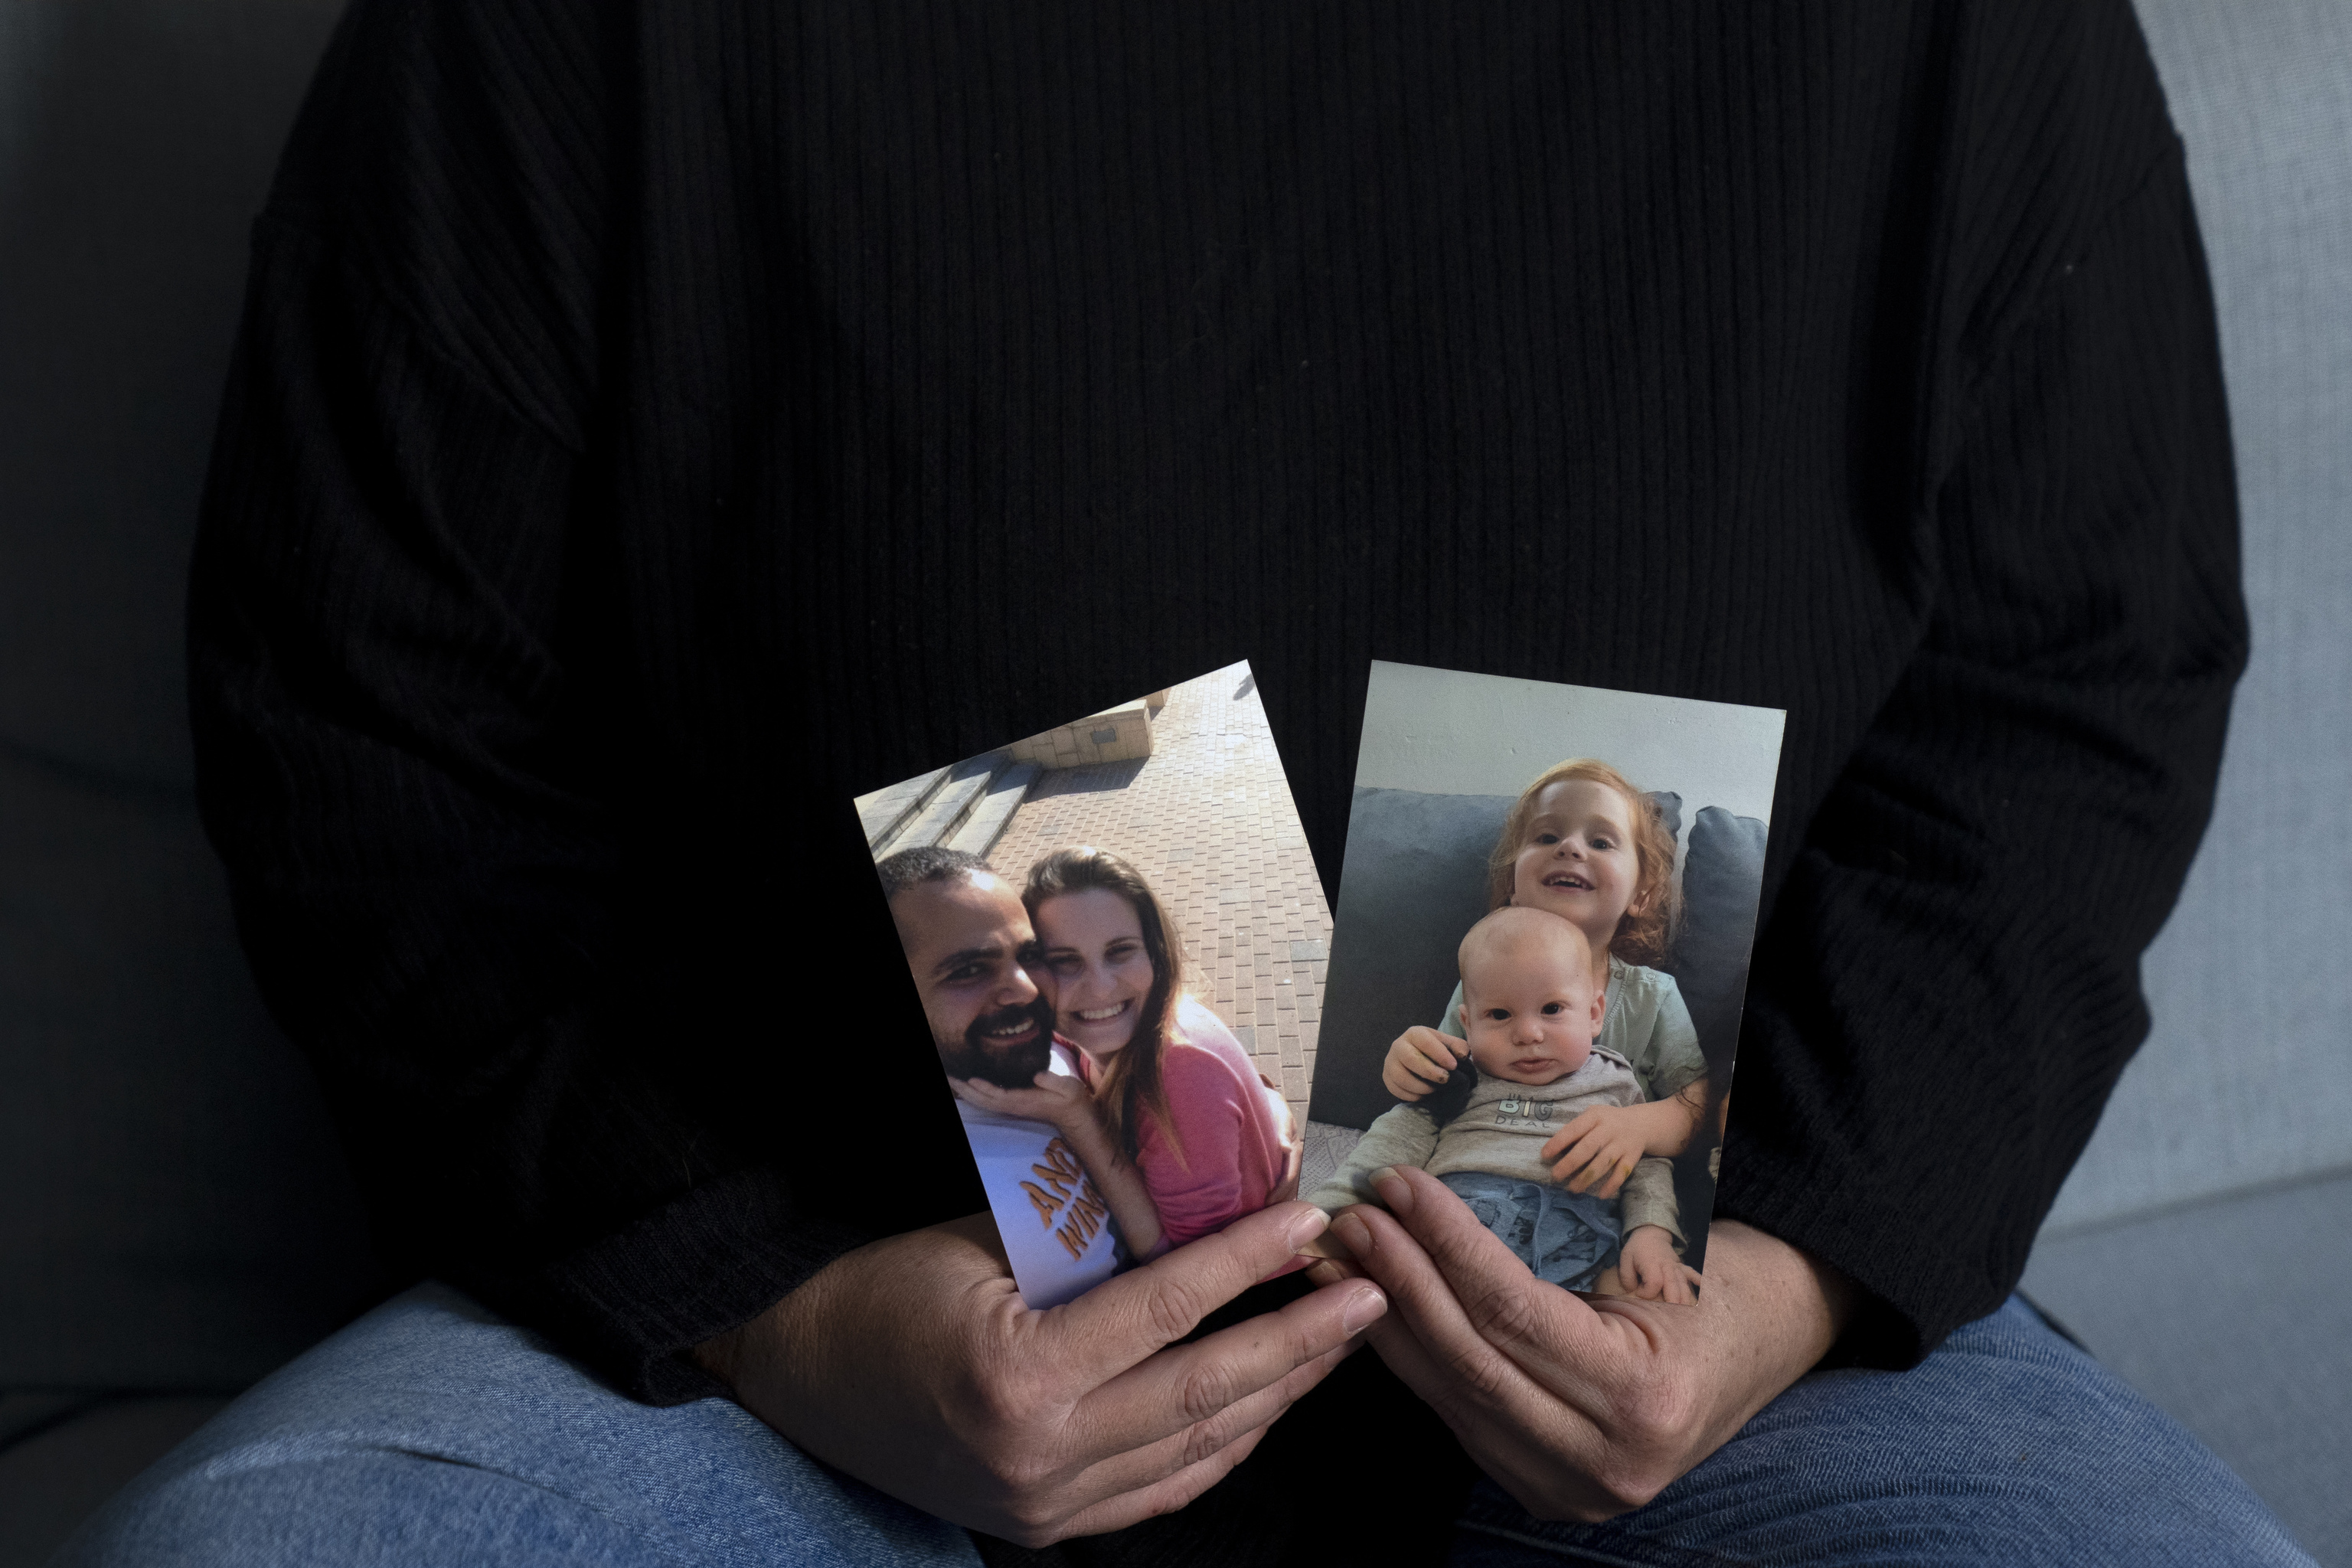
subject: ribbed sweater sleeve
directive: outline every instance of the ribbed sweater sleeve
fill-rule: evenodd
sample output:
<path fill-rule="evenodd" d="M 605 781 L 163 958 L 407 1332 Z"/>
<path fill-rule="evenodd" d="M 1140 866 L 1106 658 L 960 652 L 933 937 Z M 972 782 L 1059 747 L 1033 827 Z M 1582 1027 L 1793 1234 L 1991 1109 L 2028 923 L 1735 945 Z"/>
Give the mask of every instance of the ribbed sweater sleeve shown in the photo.
<path fill-rule="evenodd" d="M 356 6 L 338 37 L 254 243 L 253 268 L 194 559 L 191 615 L 193 708 L 205 822 L 231 869 L 241 930 L 268 998 L 323 1078 L 386 1249 L 400 1267 L 435 1270 L 562 1339 L 642 1396 L 671 1400 L 712 1391 L 677 1351 L 753 1315 L 838 1253 L 878 1233 L 799 1213 L 782 1173 L 727 1146 L 706 1103 L 725 1084 L 686 1067 L 696 1000 L 658 940 L 611 742 L 627 708 L 604 670 L 617 628 L 596 616 L 613 599 L 581 546 L 597 509 L 583 464 L 597 366 L 598 181 L 561 160 L 594 160 L 599 110 L 594 28 L 565 16 Z"/>
<path fill-rule="evenodd" d="M 1952 456 L 1924 510 L 1935 599 L 1925 641 L 1820 807 L 1759 940 L 1718 1208 L 1834 1261 L 1872 1298 L 1845 1350 L 1873 1364 L 1906 1365 L 2013 1289 L 2040 1223 L 2147 1024 L 2137 961 L 2176 898 L 2210 804 L 2231 689 L 2246 656 L 2231 472 L 2215 331 L 2181 159 L 2175 145 L 2130 179 L 2084 236 L 2052 256 L 2043 285 L 2019 306 L 1957 417 Z M 1958 1173 L 1919 1155 L 1932 1147 L 1963 1163 Z"/>

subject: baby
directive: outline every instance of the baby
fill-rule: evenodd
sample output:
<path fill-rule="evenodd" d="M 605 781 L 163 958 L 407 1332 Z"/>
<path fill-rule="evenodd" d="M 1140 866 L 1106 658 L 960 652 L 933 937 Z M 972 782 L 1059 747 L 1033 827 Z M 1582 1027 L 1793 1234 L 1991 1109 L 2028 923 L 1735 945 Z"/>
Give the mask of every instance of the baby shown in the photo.
<path fill-rule="evenodd" d="M 1613 1200 L 1571 1192 L 1556 1181 L 1540 1152 L 1550 1137 L 1590 1106 L 1632 1106 L 1646 1100 L 1640 1080 L 1625 1058 L 1592 1045 L 1602 1019 L 1603 997 L 1593 983 L 1591 946 L 1578 926 L 1543 909 L 1505 906 L 1474 925 L 1457 951 L 1471 1064 L 1421 1103 L 1396 1106 L 1374 1121 L 1339 1171 L 1307 1197 L 1328 1212 L 1358 1202 L 1378 1202 L 1370 1177 L 1382 1167 L 1412 1163 L 1441 1178 L 1537 1276 L 1577 1291 L 1690 1302 L 1696 1273 L 1682 1264 L 1676 1247 L 1683 1239 L 1668 1160 L 1643 1157 Z"/>

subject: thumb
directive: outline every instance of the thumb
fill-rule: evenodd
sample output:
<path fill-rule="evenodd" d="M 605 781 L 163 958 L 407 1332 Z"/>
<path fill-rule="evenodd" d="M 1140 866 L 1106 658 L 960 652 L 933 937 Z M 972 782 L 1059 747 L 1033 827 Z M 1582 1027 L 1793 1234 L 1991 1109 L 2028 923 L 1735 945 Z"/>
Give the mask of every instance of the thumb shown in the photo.
<path fill-rule="evenodd" d="M 1475 1300 L 1495 1282 L 1528 1278 L 1528 1266 L 1471 1213 L 1466 1205 L 1441 1181 L 1411 1165 L 1396 1165 L 1373 1173 L 1372 1183 L 1381 1203 L 1463 1300 Z"/>

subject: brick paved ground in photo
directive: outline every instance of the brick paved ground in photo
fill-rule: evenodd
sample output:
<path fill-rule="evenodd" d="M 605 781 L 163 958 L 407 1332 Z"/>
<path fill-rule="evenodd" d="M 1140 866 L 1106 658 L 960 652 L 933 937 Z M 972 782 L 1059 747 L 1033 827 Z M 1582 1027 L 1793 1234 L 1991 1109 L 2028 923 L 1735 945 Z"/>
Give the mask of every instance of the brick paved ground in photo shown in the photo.
<path fill-rule="evenodd" d="M 1039 856 L 1056 847 L 1087 842 L 1125 856 L 1141 870 L 1168 909 L 1187 951 L 1186 986 L 1226 1022 L 1306 1125 L 1331 922 L 1258 695 L 1245 666 L 1238 664 L 1175 687 L 1154 721 L 1153 753 L 1148 758 L 1053 771 L 1041 775 L 988 856 L 998 870 L 1017 880 Z"/>

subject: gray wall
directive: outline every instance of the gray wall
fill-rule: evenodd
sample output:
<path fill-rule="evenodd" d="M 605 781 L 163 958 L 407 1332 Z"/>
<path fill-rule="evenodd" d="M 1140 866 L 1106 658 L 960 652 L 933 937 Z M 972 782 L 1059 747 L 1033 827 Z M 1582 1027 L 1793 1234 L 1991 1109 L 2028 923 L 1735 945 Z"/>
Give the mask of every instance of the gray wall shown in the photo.
<path fill-rule="evenodd" d="M 2155 1026 L 2051 1216 L 2053 1234 L 2202 1196 L 2352 1167 L 2352 842 L 2344 822 L 2352 796 L 2352 6 L 2334 0 L 2146 0 L 2139 7 L 2183 139 L 2215 284 L 2239 464 L 2253 656 L 2233 709 L 2219 805 L 2179 907 L 2142 964 Z"/>

